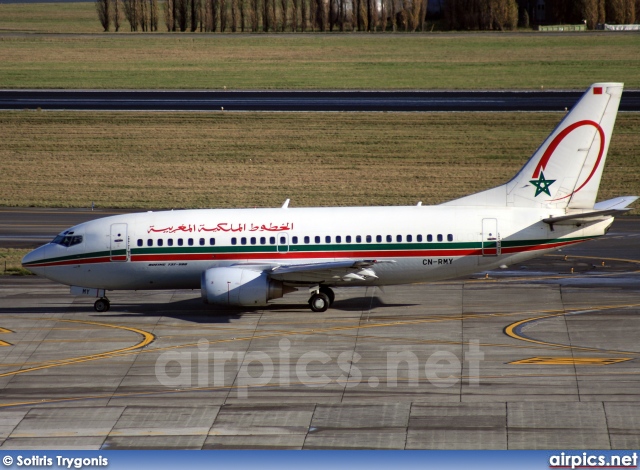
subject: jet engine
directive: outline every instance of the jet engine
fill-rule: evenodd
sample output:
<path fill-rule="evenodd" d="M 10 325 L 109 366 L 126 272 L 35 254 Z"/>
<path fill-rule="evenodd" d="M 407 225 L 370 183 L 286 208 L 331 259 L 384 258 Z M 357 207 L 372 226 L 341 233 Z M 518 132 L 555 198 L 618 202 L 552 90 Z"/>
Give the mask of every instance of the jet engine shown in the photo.
<path fill-rule="evenodd" d="M 284 286 L 283 282 L 270 279 L 267 274 L 263 271 L 237 267 L 222 267 L 218 268 L 211 268 L 203 272 L 201 276 L 201 295 L 204 303 L 209 304 L 235 306 L 266 306 L 268 300 L 282 297 L 284 294 L 295 291 L 294 287 Z"/>

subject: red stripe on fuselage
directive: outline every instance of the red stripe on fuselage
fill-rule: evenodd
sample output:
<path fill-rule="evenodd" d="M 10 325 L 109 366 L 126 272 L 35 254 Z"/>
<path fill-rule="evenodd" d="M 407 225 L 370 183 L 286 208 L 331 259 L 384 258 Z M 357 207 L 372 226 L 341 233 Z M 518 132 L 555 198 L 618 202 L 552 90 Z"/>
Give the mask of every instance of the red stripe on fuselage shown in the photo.
<path fill-rule="evenodd" d="M 251 260 L 262 260 L 269 261 L 276 260 L 352 258 L 383 258 L 442 257 L 482 256 L 482 249 L 478 248 L 471 249 L 425 250 L 382 250 L 303 252 L 264 252 L 238 253 L 154 254 L 132 255 L 131 262 L 208 261 Z M 511 254 L 557 248 L 583 242 L 590 239 L 561 242 L 501 248 L 501 254 Z M 26 267 L 46 267 L 87 264 L 104 263 L 112 262 L 111 257 L 100 257 L 28 264 Z M 494 247 L 485 249 L 496 251 Z"/>

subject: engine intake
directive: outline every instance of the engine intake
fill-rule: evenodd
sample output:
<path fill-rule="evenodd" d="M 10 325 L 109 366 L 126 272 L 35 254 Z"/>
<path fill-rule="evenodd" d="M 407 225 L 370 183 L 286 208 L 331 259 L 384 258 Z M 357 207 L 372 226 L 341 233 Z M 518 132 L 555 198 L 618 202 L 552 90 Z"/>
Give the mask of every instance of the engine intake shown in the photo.
<path fill-rule="evenodd" d="M 270 279 L 265 272 L 246 268 L 232 267 L 210 268 L 201 274 L 201 295 L 204 303 L 209 304 L 233 306 L 266 306 L 269 300 L 282 297 L 286 293 L 295 291 L 294 287 L 284 286 L 283 282 Z"/>

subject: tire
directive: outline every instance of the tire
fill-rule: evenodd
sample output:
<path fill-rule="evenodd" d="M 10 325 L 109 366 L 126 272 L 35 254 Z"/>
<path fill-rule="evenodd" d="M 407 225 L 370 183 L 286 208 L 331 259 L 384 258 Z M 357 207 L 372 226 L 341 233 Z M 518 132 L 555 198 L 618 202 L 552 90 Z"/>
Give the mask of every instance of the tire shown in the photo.
<path fill-rule="evenodd" d="M 322 293 L 318 293 L 311 296 L 309 303 L 312 311 L 317 312 L 325 312 L 329 308 L 330 304 L 329 298 L 326 294 Z"/>
<path fill-rule="evenodd" d="M 108 300 L 106 299 L 98 299 L 94 304 L 94 308 L 96 312 L 101 313 L 107 312 L 110 308 L 110 304 Z"/>
<path fill-rule="evenodd" d="M 335 300 L 335 294 L 333 290 L 329 287 L 324 286 L 320 287 L 320 293 L 324 294 L 328 297 L 329 301 L 329 306 L 332 306 Z"/>

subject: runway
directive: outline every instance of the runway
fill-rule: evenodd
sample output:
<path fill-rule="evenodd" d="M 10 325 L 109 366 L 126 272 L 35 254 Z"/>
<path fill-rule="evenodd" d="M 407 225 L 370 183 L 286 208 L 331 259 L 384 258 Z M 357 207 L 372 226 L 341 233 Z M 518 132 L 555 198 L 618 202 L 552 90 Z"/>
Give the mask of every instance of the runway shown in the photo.
<path fill-rule="evenodd" d="M 236 449 L 240 448 L 343 449 L 368 448 L 403 449 L 632 449 L 640 447 L 640 353 L 637 338 L 640 320 L 640 217 L 618 219 L 608 236 L 511 268 L 446 282 L 384 288 L 384 292 L 361 288 L 336 290 L 335 307 L 322 314 L 312 313 L 306 306 L 307 293 L 294 293 L 264 309 L 219 311 L 202 305 L 199 291 L 111 292 L 112 309 L 105 315 L 92 311 L 92 299 L 70 296 L 67 288 L 36 277 L 0 277 L 0 443 L 2 448 L 165 449 Z"/>
<path fill-rule="evenodd" d="M 40 109 L 45 110 L 149 111 L 288 111 L 379 112 L 401 111 L 408 112 L 461 111 L 565 111 L 576 103 L 584 91 L 486 91 L 482 92 L 470 91 L 196 91 L 112 90 L 108 91 L 86 90 L 0 90 L 0 110 Z M 619 111 L 640 111 L 640 91 L 624 91 Z"/>

